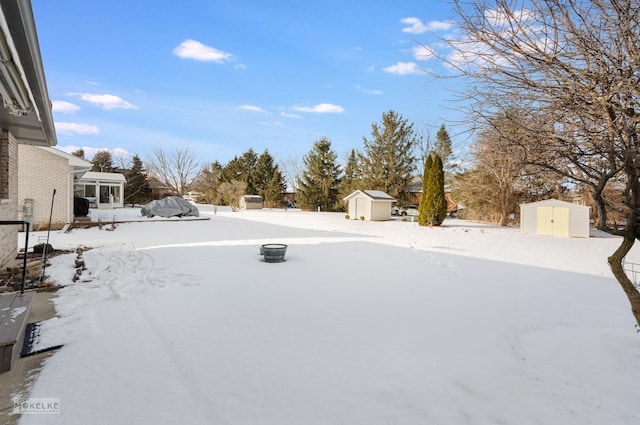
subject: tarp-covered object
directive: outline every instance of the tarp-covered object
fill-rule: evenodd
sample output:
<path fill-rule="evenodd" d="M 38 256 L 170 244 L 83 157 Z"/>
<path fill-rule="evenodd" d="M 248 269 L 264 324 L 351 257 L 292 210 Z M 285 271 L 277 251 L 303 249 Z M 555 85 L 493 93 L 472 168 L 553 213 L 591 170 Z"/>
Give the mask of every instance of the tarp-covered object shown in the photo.
<path fill-rule="evenodd" d="M 199 211 L 197 207 L 180 197 L 176 196 L 170 196 L 159 200 L 152 201 L 141 208 L 141 215 L 148 217 L 158 216 L 163 217 L 175 217 L 192 216 L 199 217 Z"/>
<path fill-rule="evenodd" d="M 88 199 L 80 197 L 74 197 L 74 216 L 77 217 L 85 217 L 87 216 L 89 212 L 90 202 Z"/>

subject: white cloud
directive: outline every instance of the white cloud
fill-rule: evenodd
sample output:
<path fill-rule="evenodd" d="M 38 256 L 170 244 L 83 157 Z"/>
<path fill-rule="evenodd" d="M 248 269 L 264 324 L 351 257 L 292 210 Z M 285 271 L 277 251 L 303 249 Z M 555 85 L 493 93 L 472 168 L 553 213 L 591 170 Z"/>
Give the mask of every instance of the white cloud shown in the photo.
<path fill-rule="evenodd" d="M 517 23 L 521 25 L 535 18 L 536 13 L 527 9 L 506 12 L 505 10 L 493 9 L 486 9 L 483 15 L 492 26 L 506 26 L 511 27 L 513 23 Z"/>
<path fill-rule="evenodd" d="M 293 109 L 298 112 L 319 113 L 340 113 L 344 111 L 344 108 L 338 105 L 323 103 L 324 104 L 319 104 L 312 106 L 294 106 Z"/>
<path fill-rule="evenodd" d="M 284 123 L 283 123 L 279 121 L 260 121 L 259 124 L 264 126 L 273 127 L 285 127 Z"/>
<path fill-rule="evenodd" d="M 283 111 L 281 111 L 281 116 L 288 118 L 293 118 L 298 119 L 302 118 L 302 116 L 297 114 L 290 113 Z"/>
<path fill-rule="evenodd" d="M 130 152 L 125 149 L 121 148 L 115 148 L 111 149 L 105 148 L 97 148 L 93 147 L 69 145 L 63 146 L 58 145 L 56 148 L 65 152 L 71 154 L 81 149 L 83 150 L 85 155 L 85 159 L 90 160 L 94 157 L 96 153 L 103 151 L 107 151 L 111 153 L 113 158 L 116 159 L 121 158 L 126 160 L 132 156 Z"/>
<path fill-rule="evenodd" d="M 195 40 L 188 39 L 183 41 L 180 45 L 173 50 L 174 54 L 183 59 L 192 59 L 200 61 L 223 63 L 232 59 L 234 57 L 231 54 L 201 43 Z"/>
<path fill-rule="evenodd" d="M 382 95 L 383 93 L 381 90 L 369 89 L 363 87 L 359 85 L 355 85 L 356 89 L 363 93 L 367 94 L 376 95 Z"/>
<path fill-rule="evenodd" d="M 256 112 L 266 112 L 265 110 L 258 106 L 250 105 L 248 105 L 244 104 L 246 105 L 241 105 L 239 108 L 244 110 Z"/>
<path fill-rule="evenodd" d="M 426 60 L 430 59 L 434 57 L 434 53 L 432 49 L 426 46 L 421 45 L 413 48 L 413 54 L 415 59 L 418 60 Z"/>
<path fill-rule="evenodd" d="M 87 135 L 98 134 L 99 130 L 97 126 L 86 124 L 75 123 L 65 122 L 55 122 L 56 132 L 63 134 L 70 135 Z"/>
<path fill-rule="evenodd" d="M 404 75 L 413 74 L 420 72 L 418 68 L 416 63 L 412 62 L 398 62 L 397 64 L 387 67 L 383 68 L 383 71 L 389 73 L 400 75 Z"/>
<path fill-rule="evenodd" d="M 52 103 L 52 111 L 54 112 L 67 113 L 72 113 L 76 112 L 81 109 L 80 107 L 72 103 L 65 101 L 57 100 L 53 100 Z"/>
<path fill-rule="evenodd" d="M 402 18 L 400 22 L 410 25 L 402 29 L 403 32 L 408 33 L 419 34 L 424 33 L 430 31 L 444 31 L 449 29 L 453 26 L 453 22 L 443 21 L 432 21 L 425 25 L 419 18 L 414 17 Z"/>
<path fill-rule="evenodd" d="M 107 94 L 76 93 L 69 93 L 69 95 L 76 96 L 83 100 L 97 105 L 103 108 L 108 110 L 115 109 L 138 109 L 138 107 L 124 100 L 118 96 Z"/>

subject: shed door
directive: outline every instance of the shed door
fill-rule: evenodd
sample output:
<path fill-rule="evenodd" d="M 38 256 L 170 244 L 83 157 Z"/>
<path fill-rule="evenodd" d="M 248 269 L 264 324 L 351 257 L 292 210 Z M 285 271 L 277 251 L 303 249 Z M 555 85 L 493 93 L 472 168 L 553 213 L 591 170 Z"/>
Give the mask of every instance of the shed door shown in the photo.
<path fill-rule="evenodd" d="M 552 236 L 569 236 L 569 207 L 537 207 L 537 234 Z"/>
<path fill-rule="evenodd" d="M 354 219 L 360 219 L 358 218 L 365 215 L 365 199 L 361 198 L 356 198 L 356 213 Z"/>

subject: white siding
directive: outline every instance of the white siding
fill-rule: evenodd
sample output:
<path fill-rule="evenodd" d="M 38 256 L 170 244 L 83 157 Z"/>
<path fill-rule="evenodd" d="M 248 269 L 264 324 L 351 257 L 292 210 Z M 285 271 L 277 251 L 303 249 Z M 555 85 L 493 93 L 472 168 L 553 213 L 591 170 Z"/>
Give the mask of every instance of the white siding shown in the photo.
<path fill-rule="evenodd" d="M 589 217 L 589 207 L 557 200 L 547 200 L 521 205 L 521 233 L 534 234 L 553 236 L 576 237 L 589 237 L 590 226 Z"/>

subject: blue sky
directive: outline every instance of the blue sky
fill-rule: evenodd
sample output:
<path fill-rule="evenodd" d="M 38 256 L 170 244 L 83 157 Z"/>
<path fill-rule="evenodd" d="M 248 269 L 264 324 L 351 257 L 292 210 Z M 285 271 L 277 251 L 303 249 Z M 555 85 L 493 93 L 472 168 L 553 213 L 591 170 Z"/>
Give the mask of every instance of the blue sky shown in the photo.
<path fill-rule="evenodd" d="M 421 129 L 431 128 L 432 137 L 443 122 L 458 144 L 454 123 L 460 116 L 449 88 L 460 81 L 436 79 L 425 72 L 448 73 L 438 59 L 426 57 L 419 44 L 432 44 L 453 30 L 450 21 L 455 18 L 448 1 L 261 1 L 253 0 L 209 1 L 200 0 L 168 1 L 118 0 L 102 1 L 32 0 L 50 98 L 53 102 L 59 148 L 70 152 L 82 146 L 89 156 L 98 149 L 137 154 L 144 160 L 156 146 L 169 151 L 178 146 L 190 148 L 203 162 L 219 161 L 223 164 L 252 147 L 258 154 L 267 149 L 279 161 L 302 158 L 320 137 L 328 137 L 342 160 L 352 148 L 362 148 L 362 137 L 370 137 L 371 127 L 387 110 L 395 110 Z"/>

